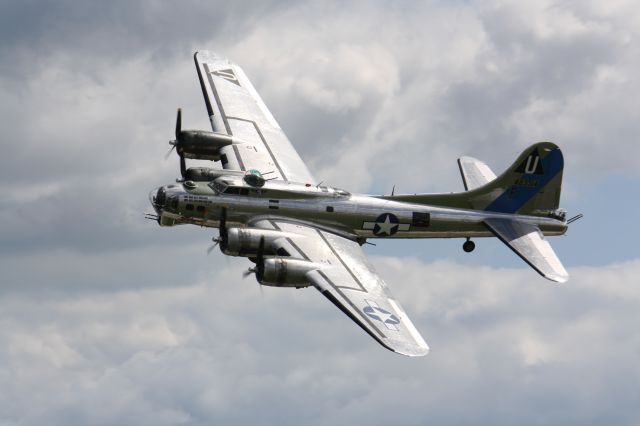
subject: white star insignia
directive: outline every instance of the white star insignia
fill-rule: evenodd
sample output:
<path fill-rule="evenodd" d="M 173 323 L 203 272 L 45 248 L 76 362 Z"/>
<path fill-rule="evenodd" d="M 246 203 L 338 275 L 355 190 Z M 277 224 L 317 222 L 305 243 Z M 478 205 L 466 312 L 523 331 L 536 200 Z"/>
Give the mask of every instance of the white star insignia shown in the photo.
<path fill-rule="evenodd" d="M 379 229 L 378 233 L 383 233 L 387 235 L 391 235 L 394 228 L 398 226 L 398 224 L 396 223 L 392 223 L 390 220 L 390 215 L 387 215 L 384 222 L 382 223 L 378 223 Z"/>
<path fill-rule="evenodd" d="M 377 316 L 380 317 L 380 320 L 385 323 L 390 319 L 392 319 L 391 323 L 395 322 L 395 318 L 393 315 L 393 314 L 388 313 L 384 313 L 379 310 L 376 313 Z"/>

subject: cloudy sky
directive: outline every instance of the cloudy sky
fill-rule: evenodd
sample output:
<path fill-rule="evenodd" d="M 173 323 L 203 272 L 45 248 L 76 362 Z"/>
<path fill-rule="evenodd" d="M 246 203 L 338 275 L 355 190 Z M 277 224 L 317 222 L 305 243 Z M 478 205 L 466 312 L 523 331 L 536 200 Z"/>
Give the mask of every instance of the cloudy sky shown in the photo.
<path fill-rule="evenodd" d="M 277 1 L 99 2 L 7 0 L 0 4 L 0 121 L 3 130 L 0 173 L 0 424 L 192 425 L 479 424 L 640 424 L 640 254 L 637 248 L 639 194 L 640 8 L 634 1 L 329 1 L 302 3 Z M 481 158 L 499 173 L 529 144 L 542 140 L 556 141 L 565 154 L 563 204 L 570 214 L 585 213 L 585 218 L 552 243 L 573 278 L 559 286 L 542 279 L 497 241 L 479 240 L 474 254 L 463 254 L 460 240 L 385 241 L 365 249 L 433 350 L 425 358 L 409 359 L 384 350 L 313 290 L 261 289 L 253 280 L 240 278 L 249 262 L 205 252 L 215 231 L 183 227 L 165 229 L 143 219 L 150 189 L 172 181 L 179 174 L 176 156 L 163 160 L 173 133 L 176 107 L 183 107 L 185 128 L 209 128 L 191 55 L 197 49 L 215 50 L 241 64 L 317 178 L 352 191 L 375 193 L 402 192 L 459 191 L 462 187 L 455 159 L 465 154 Z"/>

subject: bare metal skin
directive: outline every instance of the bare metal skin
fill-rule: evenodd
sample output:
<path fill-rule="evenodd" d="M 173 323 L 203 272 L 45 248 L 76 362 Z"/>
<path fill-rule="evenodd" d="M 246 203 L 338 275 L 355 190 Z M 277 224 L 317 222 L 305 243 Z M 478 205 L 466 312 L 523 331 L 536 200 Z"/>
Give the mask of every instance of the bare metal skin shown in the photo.
<path fill-rule="evenodd" d="M 569 276 L 544 236 L 563 235 L 569 222 L 559 205 L 564 159 L 559 148 L 551 142 L 540 142 L 526 149 L 505 172 L 497 177 L 484 162 L 464 156 L 458 162 L 466 191 L 460 193 L 377 196 L 350 193 L 341 189 L 323 186 L 312 175 L 239 66 L 211 52 L 197 52 L 194 58 L 212 130 L 183 130 L 180 109 L 176 125 L 176 139 L 170 143 L 180 158 L 181 179 L 153 190 L 148 196 L 156 214 L 147 215 L 162 226 L 191 225 L 219 229 L 219 237 L 214 240 L 225 255 L 248 257 L 255 265 L 246 273 L 254 273 L 260 284 L 280 287 L 315 288 L 375 340 L 388 349 L 407 356 L 425 356 L 429 347 L 359 247 L 371 238 L 464 238 L 463 250 L 474 251 L 473 238 L 496 236 L 541 275 L 552 281 L 565 282 Z M 187 168 L 185 159 L 211 160 L 218 165 L 213 168 Z"/>

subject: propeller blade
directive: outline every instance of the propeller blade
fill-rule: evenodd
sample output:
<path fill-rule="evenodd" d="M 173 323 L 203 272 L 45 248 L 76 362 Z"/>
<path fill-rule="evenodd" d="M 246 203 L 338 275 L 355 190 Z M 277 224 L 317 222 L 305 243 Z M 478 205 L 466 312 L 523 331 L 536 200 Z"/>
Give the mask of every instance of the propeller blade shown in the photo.
<path fill-rule="evenodd" d="M 219 229 L 220 239 L 226 243 L 226 241 L 228 234 L 226 226 L 226 222 L 227 210 L 224 206 L 223 208 L 222 206 L 221 211 Z"/>
<path fill-rule="evenodd" d="M 214 244 L 210 246 L 207 250 L 207 255 L 211 255 L 209 254 L 219 245 L 220 241 L 220 239 L 218 238 L 214 238 L 211 240 L 215 243 Z"/>
<path fill-rule="evenodd" d="M 263 235 L 260 240 L 257 254 L 256 259 L 256 264 L 255 268 L 256 272 L 256 277 L 258 281 L 261 282 L 264 275 L 265 266 L 264 261 L 264 253 L 265 239 Z"/>
<path fill-rule="evenodd" d="M 256 259 L 256 265 L 259 265 L 264 263 L 264 245 L 265 241 L 264 237 L 261 237 L 259 244 L 259 246 Z"/>
<path fill-rule="evenodd" d="M 164 159 L 167 160 L 175 148 L 175 144 L 172 143 L 172 147 L 170 149 L 165 155 Z"/>
<path fill-rule="evenodd" d="M 210 246 L 207 251 L 207 254 L 210 254 L 219 244 L 223 252 L 225 251 L 227 245 L 227 241 L 228 235 L 226 227 L 226 208 L 222 207 L 220 216 L 219 231 L 219 236 L 216 238 L 212 238 L 214 245 Z"/>
<path fill-rule="evenodd" d="M 181 108 L 178 108 L 177 113 L 176 126 L 175 133 L 176 141 L 178 141 L 180 140 L 181 132 Z"/>
<path fill-rule="evenodd" d="M 184 178 L 186 178 L 186 165 L 185 160 L 183 155 L 180 155 L 180 168 L 181 176 Z"/>
<path fill-rule="evenodd" d="M 257 270 L 257 266 L 253 268 L 249 268 L 248 270 L 244 271 L 242 275 L 243 279 L 246 279 L 249 275 L 256 274 Z M 262 299 L 264 299 L 264 292 L 262 284 L 261 285 L 259 281 L 257 281 L 257 283 L 260 293 Z"/>
<path fill-rule="evenodd" d="M 255 274 L 257 279 L 258 283 L 260 283 L 264 274 L 264 249 L 265 241 L 264 237 L 261 237 L 257 254 L 256 259 L 256 265 L 248 269 L 247 271 L 243 272 L 243 279 L 252 274 Z"/>
<path fill-rule="evenodd" d="M 256 259 L 256 263 L 255 267 L 249 268 L 247 271 L 243 272 L 243 279 L 252 274 L 255 274 L 257 282 L 260 292 L 262 300 L 264 297 L 264 293 L 261 282 L 264 275 L 264 254 L 265 238 L 261 237 L 257 254 Z"/>

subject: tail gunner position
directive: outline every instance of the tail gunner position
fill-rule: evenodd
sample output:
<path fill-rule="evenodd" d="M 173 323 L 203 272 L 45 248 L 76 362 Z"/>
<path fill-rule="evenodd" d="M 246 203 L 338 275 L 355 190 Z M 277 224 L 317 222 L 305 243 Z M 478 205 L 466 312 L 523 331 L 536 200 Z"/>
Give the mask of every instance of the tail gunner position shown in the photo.
<path fill-rule="evenodd" d="M 525 150 L 506 171 L 497 177 L 484 162 L 466 156 L 458 160 L 466 193 L 377 196 L 356 194 L 317 183 L 239 66 L 210 52 L 200 51 L 194 58 L 213 132 L 182 129 L 180 109 L 177 118 L 175 141 L 171 142 L 179 157 L 182 179 L 152 191 L 149 197 L 156 214 L 148 216 L 163 226 L 187 224 L 219 228 L 219 237 L 214 239 L 224 254 L 248 258 L 256 264 L 250 270 L 262 285 L 299 288 L 313 286 L 372 337 L 388 349 L 409 356 L 425 356 L 429 348 L 404 311 L 364 255 L 361 246 L 368 238 L 465 238 L 464 251 L 471 252 L 475 246 L 471 238 L 496 236 L 545 278 L 558 282 L 567 281 L 568 274 L 544 237 L 564 234 L 569 222 L 559 204 L 564 159 L 559 148 L 551 142 L 537 143 Z M 186 158 L 215 161 L 221 168 L 186 168 Z"/>

